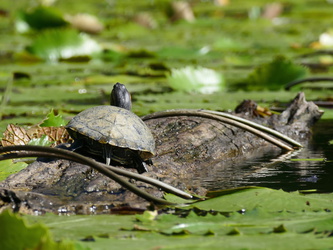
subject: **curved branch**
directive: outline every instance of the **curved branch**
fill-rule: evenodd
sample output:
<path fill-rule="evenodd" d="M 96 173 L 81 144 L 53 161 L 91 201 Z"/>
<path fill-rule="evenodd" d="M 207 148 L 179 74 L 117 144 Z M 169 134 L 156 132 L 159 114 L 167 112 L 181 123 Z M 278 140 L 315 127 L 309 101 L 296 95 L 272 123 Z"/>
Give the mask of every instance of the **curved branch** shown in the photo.
<path fill-rule="evenodd" d="M 207 118 L 230 124 L 231 125 L 241 128 L 254 134 L 262 138 L 283 149 L 289 151 L 293 151 L 294 149 L 282 142 L 267 134 L 268 133 L 273 134 L 275 136 L 288 142 L 297 147 L 302 147 L 302 145 L 290 138 L 285 136 L 277 131 L 271 129 L 239 117 L 224 113 L 215 111 L 203 110 L 175 109 L 173 110 L 168 110 L 147 115 L 143 117 L 142 116 L 142 120 L 157 119 L 157 118 L 173 116 L 195 116 L 200 117 Z M 267 132 L 267 133 L 261 132 L 263 131 Z"/>
<path fill-rule="evenodd" d="M 44 156 L 61 158 L 73 161 L 87 165 L 95 169 L 101 173 L 112 179 L 132 192 L 148 201 L 163 205 L 172 205 L 176 204 L 153 196 L 137 187 L 119 176 L 113 171 L 104 167 L 104 166 L 91 159 L 76 153 L 67 150 L 56 148 L 52 148 L 40 146 L 24 145 L 18 145 L 14 146 L 0 147 L 0 160 L 17 158 L 21 158 L 22 156 L 27 157 Z M 16 152 L 20 150 L 22 152 Z"/>
<path fill-rule="evenodd" d="M 267 132 L 269 134 L 273 135 L 278 138 L 282 139 L 284 141 L 289 143 L 295 147 L 299 148 L 304 147 L 300 143 L 285 135 L 275 130 L 270 128 L 251 121 L 237 116 L 226 113 L 214 111 L 206 110 L 201 110 L 204 112 L 216 114 L 221 116 L 229 118 L 233 120 L 238 121 L 245 124 L 257 129 L 258 129 L 261 131 Z"/>
<path fill-rule="evenodd" d="M 286 84 L 285 89 L 285 90 L 289 90 L 292 87 L 299 84 L 306 82 L 311 82 L 326 81 L 333 82 L 333 77 L 309 77 L 311 78 L 306 78 L 298 80 L 293 81 Z"/>
<path fill-rule="evenodd" d="M 163 191 L 174 194 L 185 199 L 193 199 L 193 196 L 181 190 L 170 185 L 155 179 L 135 173 L 131 172 L 115 167 L 98 162 L 95 162 L 95 164 L 99 165 L 108 169 L 109 169 L 117 174 L 130 178 L 138 180 L 152 185 L 163 190 Z M 0 155 L 0 160 L 11 159 L 14 157 L 17 158 L 34 157 L 59 158 L 60 155 L 49 152 L 45 152 L 39 151 L 37 152 L 28 150 L 30 151 L 21 151 L 14 154 L 10 153 L 4 155 Z M 86 163 L 77 161 L 77 158 L 69 157 L 67 160 L 75 161 L 84 164 Z"/>

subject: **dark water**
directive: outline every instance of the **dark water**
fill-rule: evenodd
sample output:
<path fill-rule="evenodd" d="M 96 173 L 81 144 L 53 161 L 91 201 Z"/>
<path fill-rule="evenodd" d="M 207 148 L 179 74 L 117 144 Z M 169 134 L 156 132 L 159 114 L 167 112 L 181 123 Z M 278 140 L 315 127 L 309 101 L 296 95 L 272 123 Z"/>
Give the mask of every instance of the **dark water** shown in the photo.
<path fill-rule="evenodd" d="M 248 163 L 244 166 L 241 167 L 245 174 L 245 175 L 238 179 L 234 179 L 233 182 L 234 186 L 260 186 L 278 189 L 282 189 L 286 191 L 304 190 L 315 189 L 321 192 L 333 192 L 333 145 L 329 145 L 328 141 L 333 139 L 333 120 L 324 120 L 317 123 L 313 129 L 314 135 L 308 146 L 297 152 L 294 152 L 290 155 L 283 155 L 278 158 L 272 158 L 269 154 Z M 308 161 L 294 161 L 289 159 L 308 159 Z M 309 159 L 318 159 L 323 158 L 327 160 L 311 160 Z"/>

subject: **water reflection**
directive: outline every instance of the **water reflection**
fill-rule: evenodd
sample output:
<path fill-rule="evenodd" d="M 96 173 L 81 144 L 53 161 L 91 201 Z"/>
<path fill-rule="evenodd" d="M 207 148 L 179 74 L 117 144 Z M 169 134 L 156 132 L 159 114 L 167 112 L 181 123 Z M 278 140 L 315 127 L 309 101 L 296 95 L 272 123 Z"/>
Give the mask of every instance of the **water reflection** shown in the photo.
<path fill-rule="evenodd" d="M 214 180 L 207 178 L 205 181 L 207 188 L 213 190 L 224 188 L 229 188 L 243 186 L 260 186 L 290 191 L 316 189 L 321 192 L 333 192 L 333 145 L 329 145 L 328 141 L 333 139 L 333 121 L 321 121 L 315 126 L 313 139 L 306 147 L 296 152 L 280 155 L 275 151 L 270 151 L 266 152 L 261 156 L 246 162 L 246 164 L 231 166 L 222 173 L 214 173 L 220 177 L 220 179 L 215 176 Z"/>

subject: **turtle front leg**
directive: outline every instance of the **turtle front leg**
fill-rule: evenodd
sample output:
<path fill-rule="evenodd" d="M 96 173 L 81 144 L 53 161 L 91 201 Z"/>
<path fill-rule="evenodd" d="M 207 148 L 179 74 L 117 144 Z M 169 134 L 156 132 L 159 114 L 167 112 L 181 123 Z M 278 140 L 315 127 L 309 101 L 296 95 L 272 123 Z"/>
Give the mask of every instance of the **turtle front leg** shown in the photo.
<path fill-rule="evenodd" d="M 142 161 L 143 160 L 139 157 L 138 157 L 139 158 L 138 160 L 134 160 L 134 165 L 137 170 L 139 174 L 141 174 L 145 172 L 148 172 L 148 170 L 146 166 L 146 163 Z"/>
<path fill-rule="evenodd" d="M 108 145 L 104 145 L 104 147 L 102 147 L 103 158 L 105 159 L 106 163 L 106 165 L 110 165 L 111 164 L 111 160 L 113 156 L 113 152 L 112 147 Z"/>
<path fill-rule="evenodd" d="M 132 156 L 134 167 L 136 170 L 137 168 L 138 173 L 141 174 L 145 172 L 149 172 L 148 171 L 146 164 L 141 158 L 138 153 L 133 153 Z"/>

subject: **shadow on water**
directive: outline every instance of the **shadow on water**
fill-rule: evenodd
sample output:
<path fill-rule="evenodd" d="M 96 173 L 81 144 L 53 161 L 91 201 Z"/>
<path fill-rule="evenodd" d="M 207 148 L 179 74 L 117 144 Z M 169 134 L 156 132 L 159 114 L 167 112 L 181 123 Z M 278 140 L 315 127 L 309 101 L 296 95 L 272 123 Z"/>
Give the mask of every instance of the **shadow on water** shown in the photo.
<path fill-rule="evenodd" d="M 266 152 L 263 156 L 253 159 L 245 164 L 236 167 L 237 174 L 234 173 L 235 167 L 229 169 L 224 174 L 224 183 L 220 185 L 216 185 L 212 186 L 209 180 L 205 180 L 208 188 L 212 190 L 243 186 L 259 186 L 277 189 L 282 189 L 286 191 L 306 190 L 315 189 L 320 192 L 333 192 L 333 145 L 329 145 L 329 141 L 333 139 L 333 120 L 322 120 L 316 124 L 313 130 L 314 134 L 312 139 L 306 147 L 298 151 L 283 155 L 276 156 L 276 152 Z"/>

